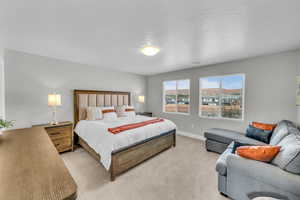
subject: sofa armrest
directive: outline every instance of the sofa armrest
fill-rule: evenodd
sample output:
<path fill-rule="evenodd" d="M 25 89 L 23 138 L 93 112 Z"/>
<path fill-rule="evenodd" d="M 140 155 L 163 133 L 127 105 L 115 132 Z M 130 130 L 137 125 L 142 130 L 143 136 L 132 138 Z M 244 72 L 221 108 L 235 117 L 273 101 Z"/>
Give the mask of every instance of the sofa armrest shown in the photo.
<path fill-rule="evenodd" d="M 282 190 L 287 191 L 294 194 L 300 195 L 300 175 L 295 174 L 285 171 L 280 168 L 270 164 L 263 162 L 247 159 L 246 159 L 234 154 L 230 154 L 232 155 L 228 155 L 226 162 L 227 162 L 227 173 L 237 173 L 243 176 L 258 180 L 258 181 L 266 184 L 271 185 L 276 188 L 280 188 Z"/>

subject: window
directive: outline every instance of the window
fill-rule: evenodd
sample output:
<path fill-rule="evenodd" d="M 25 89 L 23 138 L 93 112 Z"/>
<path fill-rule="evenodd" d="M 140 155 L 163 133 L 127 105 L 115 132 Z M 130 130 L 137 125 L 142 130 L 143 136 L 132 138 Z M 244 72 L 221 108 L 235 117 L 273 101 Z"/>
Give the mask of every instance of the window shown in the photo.
<path fill-rule="evenodd" d="M 163 82 L 163 89 L 164 99 L 163 110 L 164 112 L 175 113 L 189 113 L 190 99 L 190 80 L 176 80 L 174 81 L 167 81 Z"/>
<path fill-rule="evenodd" d="M 244 84 L 245 74 L 237 74 L 235 75 L 231 75 L 212 77 L 205 77 L 199 79 L 200 89 L 200 100 L 199 115 L 202 117 L 217 118 L 232 119 L 243 120 L 244 94 Z"/>

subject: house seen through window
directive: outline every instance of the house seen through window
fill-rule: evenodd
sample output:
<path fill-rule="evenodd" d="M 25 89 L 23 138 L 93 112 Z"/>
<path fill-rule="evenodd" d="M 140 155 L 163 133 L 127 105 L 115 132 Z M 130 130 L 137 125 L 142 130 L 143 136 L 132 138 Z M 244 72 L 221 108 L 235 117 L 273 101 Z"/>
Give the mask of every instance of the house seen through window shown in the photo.
<path fill-rule="evenodd" d="M 177 113 L 189 113 L 190 99 L 190 80 L 176 80 L 172 81 L 166 81 L 163 83 L 164 101 L 163 110 L 164 112 Z"/>
<path fill-rule="evenodd" d="M 233 119 L 238 119 L 243 120 L 243 106 L 244 102 L 243 98 L 244 88 L 244 78 L 245 78 L 244 74 L 238 74 L 236 75 L 231 75 L 211 77 L 204 77 L 199 79 L 199 84 L 200 91 L 199 114 L 201 117 Z"/>

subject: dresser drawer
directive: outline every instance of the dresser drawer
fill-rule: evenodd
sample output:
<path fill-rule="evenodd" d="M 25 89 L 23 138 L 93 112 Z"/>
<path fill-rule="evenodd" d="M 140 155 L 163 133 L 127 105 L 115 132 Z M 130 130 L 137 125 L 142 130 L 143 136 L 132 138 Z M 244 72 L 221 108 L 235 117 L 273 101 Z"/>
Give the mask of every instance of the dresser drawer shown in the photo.
<path fill-rule="evenodd" d="M 60 127 L 46 128 L 46 130 L 48 134 L 51 138 L 52 140 L 57 139 L 65 137 L 70 137 L 72 133 L 72 128 L 71 126 L 67 126 L 65 127 Z"/>
<path fill-rule="evenodd" d="M 58 151 L 59 152 L 70 150 L 72 149 L 72 141 L 70 137 L 64 137 L 66 138 L 62 138 L 53 140 L 52 141 L 54 145 Z"/>

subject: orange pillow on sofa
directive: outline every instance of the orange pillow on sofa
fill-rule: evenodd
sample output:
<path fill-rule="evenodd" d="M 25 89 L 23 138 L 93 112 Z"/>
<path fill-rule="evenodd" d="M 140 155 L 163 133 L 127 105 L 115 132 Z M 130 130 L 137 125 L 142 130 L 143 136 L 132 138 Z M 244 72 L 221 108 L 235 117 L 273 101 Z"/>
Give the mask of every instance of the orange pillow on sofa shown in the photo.
<path fill-rule="evenodd" d="M 242 146 L 237 148 L 236 153 L 237 154 L 242 157 L 254 160 L 266 162 L 270 162 L 279 152 L 281 147 L 279 146 Z"/>
<path fill-rule="evenodd" d="M 257 122 L 252 122 L 252 126 L 256 128 L 264 130 L 271 131 L 278 125 L 276 124 L 268 124 Z"/>

